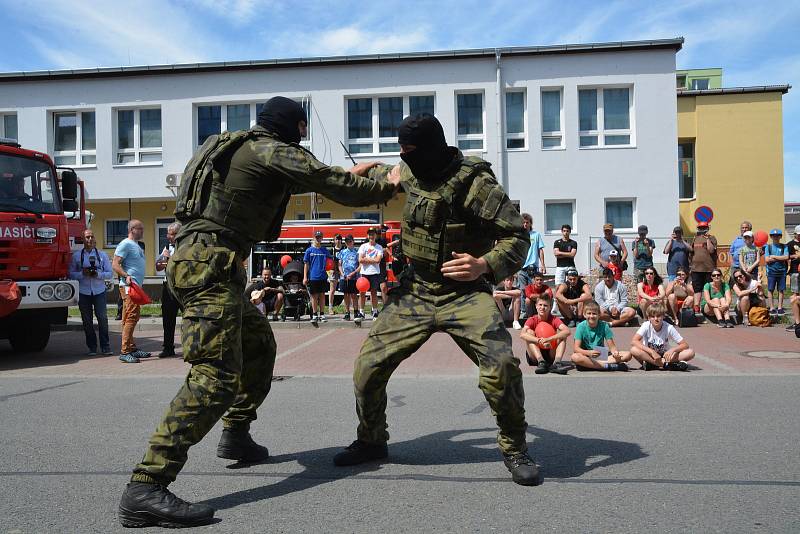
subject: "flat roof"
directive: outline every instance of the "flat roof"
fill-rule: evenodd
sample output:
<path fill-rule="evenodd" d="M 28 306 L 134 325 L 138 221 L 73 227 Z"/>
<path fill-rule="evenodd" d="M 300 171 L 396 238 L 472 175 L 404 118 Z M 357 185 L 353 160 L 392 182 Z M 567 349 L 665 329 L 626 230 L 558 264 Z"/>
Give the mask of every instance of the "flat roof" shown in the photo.
<path fill-rule="evenodd" d="M 503 56 L 551 55 L 661 49 L 671 49 L 677 52 L 683 47 L 684 37 L 667 39 L 557 45 L 489 48 L 378 54 L 278 59 L 224 62 L 109 67 L 61 70 L 21 71 L 0 73 L 0 82 L 32 81 L 58 79 L 97 78 L 224 71 L 257 70 L 275 68 L 286 68 L 316 65 L 329 66 L 347 64 L 364 64 L 432 60 L 448 60 L 495 57 L 498 53 Z"/>
<path fill-rule="evenodd" d="M 781 85 L 770 85 L 758 86 L 736 87 L 713 89 L 694 90 L 684 89 L 678 89 L 676 94 L 680 97 L 728 94 L 760 93 L 779 92 L 785 94 L 791 89 L 791 85 L 787 84 Z"/>

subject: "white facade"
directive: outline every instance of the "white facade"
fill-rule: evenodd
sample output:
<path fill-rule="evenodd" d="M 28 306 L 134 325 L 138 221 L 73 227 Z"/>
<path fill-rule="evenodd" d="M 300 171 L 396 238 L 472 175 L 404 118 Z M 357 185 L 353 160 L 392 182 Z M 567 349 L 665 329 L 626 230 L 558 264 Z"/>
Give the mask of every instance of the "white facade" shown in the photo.
<path fill-rule="evenodd" d="M 682 40 L 610 46 L 601 51 L 582 46 L 563 54 L 554 46 L 547 53 L 504 48 L 498 60 L 493 51 L 477 51 L 448 59 L 420 59 L 421 55 L 399 55 L 395 59 L 376 61 L 366 57 L 331 60 L 293 62 L 233 70 L 221 66 L 191 69 L 158 70 L 156 74 L 106 69 L 98 71 L 0 75 L 0 114 L 16 114 L 19 141 L 24 147 L 53 153 L 55 148 L 54 117 L 61 112 L 94 112 L 94 148 L 83 149 L 83 154 L 97 163 L 75 167 L 88 186 L 90 201 L 171 199 L 164 180 L 168 174 L 181 172 L 198 144 L 198 106 L 250 104 L 250 124 L 255 120 L 255 105 L 277 94 L 311 101 L 310 148 L 325 163 L 350 166 L 338 141 L 364 148 L 372 141 L 376 147 L 393 140 L 377 138 L 378 117 L 375 113 L 373 139 L 348 140 L 348 100 L 397 96 L 433 95 L 435 114 L 442 123 L 449 142 L 480 143 L 484 149 L 467 152 L 489 160 L 512 199 L 519 200 L 522 211 L 533 214 L 535 227 L 545 234 L 547 263 L 555 265 L 551 243 L 560 236 L 560 221 L 570 220 L 579 249 L 576 261 L 581 271 L 589 267 L 589 236 L 600 236 L 608 202 L 614 202 L 615 216 L 631 226 L 616 233 L 632 237 L 638 224 L 648 224 L 651 236 L 668 236 L 679 220 L 676 142 L 675 54 Z M 144 126 L 147 113 L 120 115 L 119 110 L 160 109 L 160 149 L 140 148 L 141 164 L 118 165 L 119 158 L 136 161 L 136 149 L 119 151 L 119 121 L 133 117 L 136 129 Z M 458 94 L 477 93 L 482 101 L 482 133 L 458 135 Z M 593 94 L 598 108 L 591 130 L 579 132 L 579 98 L 590 101 Z M 506 97 L 524 104 L 523 131 L 505 135 L 507 125 L 514 131 L 521 122 L 505 115 Z M 551 91 L 546 98 L 560 108 L 555 125 L 552 112 L 542 121 L 542 91 Z M 395 153 L 353 155 L 359 160 L 400 161 Z M 624 143 L 606 147 L 579 147 L 581 137 L 588 141 Z M 627 122 L 621 107 L 624 97 L 629 99 Z M 547 210 L 556 229 L 546 229 Z M 405 98 L 402 111 L 408 112 L 409 100 Z M 146 144 L 154 145 L 159 140 L 150 137 Z M 146 142 L 136 134 L 134 144 Z M 558 147 L 542 148 L 543 141 Z M 505 96 L 519 90 L 523 96 Z M 543 121 L 550 130 L 543 136 Z M 617 129 L 603 132 L 610 125 Z"/>

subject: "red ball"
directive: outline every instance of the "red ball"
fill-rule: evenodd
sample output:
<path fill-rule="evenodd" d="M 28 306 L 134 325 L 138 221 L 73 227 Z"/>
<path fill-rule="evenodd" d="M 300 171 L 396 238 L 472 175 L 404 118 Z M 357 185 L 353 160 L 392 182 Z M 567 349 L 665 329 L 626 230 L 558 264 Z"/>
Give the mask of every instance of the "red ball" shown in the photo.
<path fill-rule="evenodd" d="M 356 287 L 359 292 L 363 293 L 369 290 L 370 288 L 370 283 L 368 279 L 363 277 L 360 277 L 356 282 Z"/>
<path fill-rule="evenodd" d="M 754 242 L 755 246 L 760 247 L 764 246 L 768 241 L 768 234 L 764 231 L 758 231 L 754 233 Z"/>
<path fill-rule="evenodd" d="M 556 330 L 554 328 L 550 323 L 546 322 L 540 322 L 534 330 L 534 333 L 537 338 L 545 338 L 550 337 L 556 334 Z M 540 341 L 539 347 L 543 349 L 548 349 L 552 348 L 553 342 L 541 343 Z"/>
<path fill-rule="evenodd" d="M 283 255 L 280 260 L 280 264 L 282 268 L 285 268 L 288 263 L 292 261 L 292 257 L 289 255 Z"/>
<path fill-rule="evenodd" d="M 334 265 L 334 261 L 332 258 L 328 258 L 326 262 L 326 271 L 331 271 L 334 269 L 335 263 Z"/>

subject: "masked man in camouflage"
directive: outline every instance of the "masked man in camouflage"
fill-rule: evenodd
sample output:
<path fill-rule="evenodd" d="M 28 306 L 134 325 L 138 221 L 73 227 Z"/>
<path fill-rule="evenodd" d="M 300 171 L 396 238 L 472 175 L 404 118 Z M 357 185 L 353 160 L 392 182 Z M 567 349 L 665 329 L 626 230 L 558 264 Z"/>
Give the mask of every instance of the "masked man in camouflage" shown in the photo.
<path fill-rule="evenodd" d="M 397 190 L 398 179 L 393 176 L 390 181 L 362 178 L 374 164 L 359 164 L 349 171 L 325 165 L 298 144 L 307 129 L 307 119 L 301 106 L 288 98 L 274 97 L 266 103 L 254 128 L 240 132 L 228 132 L 209 138 L 185 168 L 177 201 L 176 217 L 183 225 L 177 239 L 177 248 L 168 265 L 167 276 L 169 287 L 183 307 L 182 336 L 184 359 L 193 366 L 152 437 L 142 462 L 137 465 L 120 503 L 119 518 L 123 526 L 190 526 L 210 522 L 215 511 L 208 506 L 184 502 L 166 489 L 185 464 L 189 448 L 201 440 L 221 417 L 225 426 L 217 451 L 219 457 L 248 462 L 262 461 L 268 457 L 267 448 L 255 443 L 249 433 L 250 423 L 256 419 L 256 411 L 269 392 L 276 354 L 276 343 L 266 318 L 244 296 L 246 275 L 243 263 L 255 242 L 277 239 L 290 195 L 310 191 L 321 193 L 343 204 L 355 206 L 375 204 L 389 200 Z"/>
<path fill-rule="evenodd" d="M 489 280 L 498 281 L 518 271 L 525 259 L 530 243 L 519 213 L 495 179 L 487 162 L 475 157 L 465 158 L 456 148 L 447 146 L 442 127 L 435 117 L 424 114 L 407 117 L 398 128 L 403 164 L 395 168 L 379 167 L 372 174 L 399 175 L 407 197 L 402 219 L 401 248 L 411 264 L 401 276 L 401 285 L 392 291 L 389 301 L 373 326 L 355 364 L 354 377 L 358 419 L 357 440 L 333 458 L 336 465 L 350 465 L 387 457 L 386 386 L 392 372 L 436 331 L 446 332 L 479 368 L 479 385 L 499 425 L 498 443 L 514 482 L 524 485 L 540 484 L 538 468 L 527 452 L 523 386 L 519 360 L 512 354 L 512 341 L 492 296 Z"/>

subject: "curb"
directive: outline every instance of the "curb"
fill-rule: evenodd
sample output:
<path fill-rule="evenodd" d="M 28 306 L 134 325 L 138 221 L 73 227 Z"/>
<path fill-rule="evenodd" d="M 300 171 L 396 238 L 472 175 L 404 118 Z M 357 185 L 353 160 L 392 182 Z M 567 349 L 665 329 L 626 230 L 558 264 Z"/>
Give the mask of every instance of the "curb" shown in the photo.
<path fill-rule="evenodd" d="M 283 321 L 269 321 L 270 327 L 274 330 L 279 330 L 316 329 L 308 319 L 298 321 L 289 320 Z M 146 331 L 162 331 L 163 329 L 160 317 L 148 317 L 140 319 L 135 330 L 139 332 Z M 52 325 L 51 331 L 83 331 L 83 325 L 79 318 L 69 317 L 67 324 L 61 325 Z M 320 323 L 318 329 L 331 328 L 359 328 L 351 321 L 345 321 L 340 317 L 328 319 L 326 323 Z M 121 321 L 114 319 L 109 319 L 109 332 L 120 333 L 122 329 Z M 373 322 L 371 318 L 365 319 L 360 328 L 369 330 Z M 181 316 L 176 319 L 176 328 L 179 328 L 181 324 Z"/>

